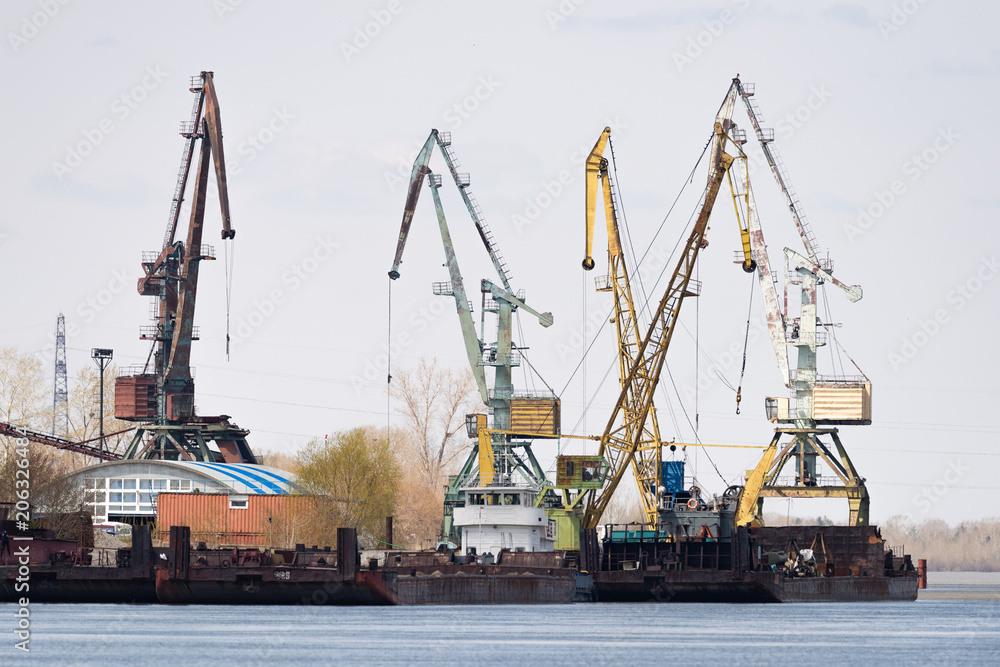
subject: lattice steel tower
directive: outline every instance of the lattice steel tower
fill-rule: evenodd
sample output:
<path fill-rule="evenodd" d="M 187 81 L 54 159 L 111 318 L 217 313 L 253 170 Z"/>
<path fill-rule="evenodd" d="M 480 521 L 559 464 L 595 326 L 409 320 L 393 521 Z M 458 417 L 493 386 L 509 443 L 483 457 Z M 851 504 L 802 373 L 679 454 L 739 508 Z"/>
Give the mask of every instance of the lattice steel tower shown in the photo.
<path fill-rule="evenodd" d="M 68 384 L 67 375 L 65 327 L 65 316 L 60 312 L 58 316 L 55 338 L 55 362 L 52 433 L 56 435 L 67 435 L 69 430 Z"/>

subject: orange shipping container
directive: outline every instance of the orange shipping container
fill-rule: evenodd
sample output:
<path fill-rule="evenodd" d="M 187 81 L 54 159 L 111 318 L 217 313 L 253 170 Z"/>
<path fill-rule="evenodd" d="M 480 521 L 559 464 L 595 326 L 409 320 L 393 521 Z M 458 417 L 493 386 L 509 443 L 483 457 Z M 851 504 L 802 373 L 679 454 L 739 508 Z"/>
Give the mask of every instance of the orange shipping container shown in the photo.
<path fill-rule="evenodd" d="M 267 495 L 261 494 L 239 495 L 188 493 L 160 493 L 157 498 L 157 531 L 159 540 L 167 540 L 171 526 L 188 526 L 191 530 L 191 538 L 194 543 L 205 542 L 211 546 L 228 545 L 287 548 L 293 545 L 297 528 L 301 526 L 302 519 L 312 509 L 312 498 L 299 495 Z"/>

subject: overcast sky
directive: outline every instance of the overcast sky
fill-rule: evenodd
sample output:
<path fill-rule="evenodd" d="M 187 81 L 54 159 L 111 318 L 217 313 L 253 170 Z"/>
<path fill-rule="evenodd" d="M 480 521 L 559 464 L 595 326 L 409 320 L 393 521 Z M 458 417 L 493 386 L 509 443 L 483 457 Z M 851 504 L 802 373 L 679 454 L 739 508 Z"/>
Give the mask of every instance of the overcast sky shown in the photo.
<path fill-rule="evenodd" d="M 230 326 L 237 343 L 226 361 L 225 262 L 203 263 L 196 320 L 203 334 L 193 351 L 200 414 L 227 414 L 251 432 L 253 448 L 292 452 L 312 437 L 386 419 L 387 285 L 412 159 L 432 127 L 447 132 L 527 303 L 556 317 L 548 330 L 523 313 L 515 338 L 563 401 L 564 432 L 600 433 L 617 396 L 612 329 L 595 334 L 611 308 L 609 296 L 593 292 L 593 279 L 607 264 L 599 218 L 595 272 L 583 273 L 583 157 L 606 125 L 612 125 L 618 184 L 632 245 L 640 255 L 651 247 L 642 269 L 644 291 L 657 301 L 666 282 L 653 285 L 685 228 L 705 181 L 705 162 L 666 218 L 709 137 L 716 111 L 734 75 L 756 84 L 756 96 L 822 249 L 830 251 L 839 279 L 865 288 L 856 305 L 830 285 L 825 295 L 842 344 L 873 383 L 874 425 L 841 428 L 842 438 L 871 491 L 873 521 L 901 513 L 952 520 L 995 515 L 998 428 L 995 421 L 999 279 L 995 157 L 983 137 L 984 113 L 996 109 L 1000 54 L 993 44 L 998 8 L 987 2 L 768 3 L 751 0 L 712 3 L 450 2 L 267 3 L 251 0 L 150 3 L 3 2 L 0 65 L 4 94 L 0 275 L 3 280 L 1 344 L 46 355 L 60 310 L 67 317 L 70 376 L 90 363 L 90 347 L 112 347 L 119 365 L 143 363 L 149 350 L 137 333 L 148 321 L 148 300 L 135 293 L 142 251 L 160 250 L 184 140 L 176 132 L 190 112 L 189 76 L 214 70 L 224 129 L 234 240 Z M 703 297 L 686 305 L 668 360 L 674 381 L 657 398 L 664 437 L 692 441 L 696 394 L 700 439 L 709 443 L 766 445 L 774 427 L 763 417 L 763 397 L 784 394 L 766 335 L 751 338 L 739 416 L 728 384 L 738 384 L 751 282 L 731 261 L 740 241 L 726 189 L 722 190 L 700 264 Z M 430 282 L 448 279 L 430 197 L 422 195 L 393 297 L 394 368 L 412 367 L 424 356 L 461 368 L 465 355 L 452 301 L 431 295 Z M 461 264 L 478 315 L 477 280 L 496 277 L 453 187 L 441 189 Z M 757 168 L 753 178 L 772 263 L 782 273 L 782 247 L 802 248 L 769 171 Z M 728 484 L 754 466 L 758 453 L 741 448 L 709 451 Z M 205 238 L 224 257 L 217 198 L 210 193 Z M 726 486 L 701 453 L 696 468 L 703 486 L 718 493 Z M 805 500 L 767 508 L 804 515 L 817 513 Z M 763 325 L 759 294 L 754 295 L 752 330 Z M 836 502 L 817 511 L 843 519 L 847 509 Z M 539 458 L 552 459 L 555 446 L 540 444 Z M 580 371 L 582 349 L 598 338 Z M 733 118 L 748 126 L 739 106 Z"/>

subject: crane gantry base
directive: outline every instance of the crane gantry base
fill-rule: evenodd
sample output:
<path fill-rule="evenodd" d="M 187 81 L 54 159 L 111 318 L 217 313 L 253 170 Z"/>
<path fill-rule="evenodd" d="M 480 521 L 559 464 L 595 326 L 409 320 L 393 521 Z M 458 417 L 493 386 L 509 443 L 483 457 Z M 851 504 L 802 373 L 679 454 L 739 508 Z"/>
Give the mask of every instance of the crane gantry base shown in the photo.
<path fill-rule="evenodd" d="M 228 415 L 218 417 L 200 417 L 201 422 L 192 423 L 159 425 L 155 424 L 145 424 L 138 427 L 125 452 L 124 459 L 145 459 L 193 461 L 212 463 L 240 463 L 259 464 L 247 443 L 248 430 L 242 429 L 228 421 Z M 207 445 L 215 441 L 219 453 L 213 452 Z"/>
<path fill-rule="evenodd" d="M 849 526 L 863 526 L 869 524 L 869 495 L 863 478 L 859 476 L 842 443 L 835 428 L 777 428 L 772 440 L 755 469 L 749 473 L 737 508 L 736 525 L 762 525 L 764 498 L 847 498 L 849 507 Z M 815 458 L 823 460 L 838 479 L 836 483 L 825 485 L 815 472 Z M 793 484 L 781 483 L 779 476 L 788 463 L 795 459 L 796 471 Z M 820 436 L 829 436 L 836 448 L 837 456 L 820 440 Z M 792 436 L 786 445 L 779 444 L 785 435 Z"/>

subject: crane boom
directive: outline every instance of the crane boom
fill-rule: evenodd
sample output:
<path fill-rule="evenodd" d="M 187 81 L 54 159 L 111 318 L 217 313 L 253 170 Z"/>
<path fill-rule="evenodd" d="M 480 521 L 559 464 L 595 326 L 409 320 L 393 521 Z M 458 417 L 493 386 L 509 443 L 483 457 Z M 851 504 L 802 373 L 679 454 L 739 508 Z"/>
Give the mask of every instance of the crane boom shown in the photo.
<path fill-rule="evenodd" d="M 488 403 L 488 391 L 484 369 L 481 364 L 482 348 L 477 336 L 470 305 L 458 263 L 457 256 L 453 245 L 438 191 L 440 187 L 440 178 L 435 178 L 425 166 L 424 171 L 430 176 L 431 190 L 445 253 L 445 262 L 452 282 L 448 285 L 435 285 L 435 293 L 442 295 L 452 294 L 455 300 L 468 359 L 483 402 Z"/>
<path fill-rule="evenodd" d="M 815 263 L 819 263 L 816 239 L 804 214 L 798 198 L 792 189 L 787 173 L 775 147 L 770 146 L 774 138 L 774 129 L 761 127 L 763 117 L 757 104 L 752 98 L 755 92 L 754 84 L 743 84 L 737 76 L 734 80 L 763 152 L 782 194 L 808 255 Z"/>
<path fill-rule="evenodd" d="M 137 281 L 139 294 L 156 298 L 155 326 L 141 328 L 141 339 L 154 341 L 152 373 L 148 362 L 139 374 L 119 376 L 116 381 L 116 417 L 129 421 L 154 422 L 138 427 L 125 452 L 124 458 L 173 458 L 211 462 L 221 460 L 232 463 L 257 463 L 256 459 L 246 442 L 247 431 L 229 422 L 227 415 L 208 417 L 195 415 L 194 386 L 190 365 L 192 341 L 197 340 L 194 318 L 201 261 L 215 259 L 214 249 L 202 243 L 210 173 L 214 170 L 221 214 L 223 240 L 234 239 L 235 233 L 231 221 L 220 112 L 213 72 L 204 71 L 192 79 L 190 89 L 196 95 L 191 122 L 182 124 L 181 134 L 186 140 L 163 248 L 157 253 L 144 253 L 142 265 L 145 274 Z M 199 139 L 201 143 L 194 181 L 194 191 L 187 234 L 183 241 L 175 241 L 174 237 L 195 145 Z M 215 442 L 220 450 L 216 453 L 209 449 L 208 442 Z"/>
<path fill-rule="evenodd" d="M 591 255 L 592 249 L 598 187 L 602 189 L 607 229 L 609 260 L 607 282 L 598 287 L 598 291 L 612 291 L 614 298 L 613 321 L 616 327 L 620 386 L 624 386 L 630 369 L 635 362 L 637 349 L 641 343 L 638 319 L 619 231 L 607 158 L 602 157 L 605 147 L 610 139 L 611 129 L 606 127 L 586 160 L 586 180 L 585 185 L 586 207 L 585 256 L 582 264 L 587 271 L 596 266 Z M 644 512 L 648 522 L 655 523 L 657 515 L 656 490 L 658 486 L 661 440 L 655 407 L 650 405 L 648 417 L 642 428 L 643 433 L 632 461 L 632 470 L 637 483 Z M 625 424 L 629 427 L 637 422 L 628 412 L 630 406 L 626 406 Z M 629 442 L 634 434 L 628 432 L 623 436 Z"/>
<path fill-rule="evenodd" d="M 479 236 L 507 292 L 513 292 L 510 283 L 510 272 L 484 218 L 480 207 L 470 189 L 468 174 L 460 174 L 457 169 L 458 161 L 451 148 L 450 132 L 441 132 L 433 129 L 419 152 L 413 164 L 405 207 L 393 265 L 389 273 L 390 278 L 394 280 L 399 278 L 399 268 L 423 179 L 429 172 L 428 167 L 433 148 L 437 145 L 457 186 Z"/>
<path fill-rule="evenodd" d="M 609 463 L 609 476 L 604 488 L 589 495 L 582 528 L 595 528 L 627 467 L 631 464 L 643 433 L 643 427 L 649 412 L 681 307 L 686 297 L 698 295 L 697 287 L 691 280 L 698 254 L 703 242 L 710 215 L 724 176 L 734 160 L 723 149 L 730 126 L 737 88 L 733 83 L 717 115 L 714 129 L 707 187 L 699 214 L 646 334 L 638 347 L 636 355 L 602 438 L 599 453 Z"/>
<path fill-rule="evenodd" d="M 786 339 L 786 320 L 778 298 L 776 283 L 770 264 L 765 241 L 749 177 L 749 166 L 746 154 L 740 148 L 740 155 L 736 158 L 742 162 L 739 182 L 741 193 L 734 192 L 734 203 L 737 197 L 743 196 L 745 207 L 745 228 L 741 225 L 741 237 L 744 228 L 747 234 L 743 241 L 746 254 L 746 236 L 749 240 L 752 262 L 757 272 L 764 305 L 765 317 L 770 338 L 783 384 L 787 387 L 791 387 Z M 737 217 L 740 218 L 740 211 L 737 206 Z"/>

